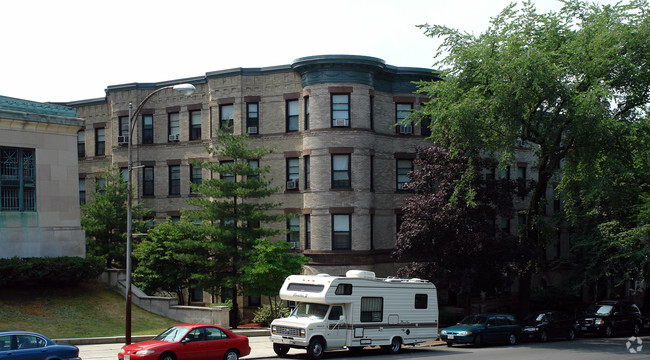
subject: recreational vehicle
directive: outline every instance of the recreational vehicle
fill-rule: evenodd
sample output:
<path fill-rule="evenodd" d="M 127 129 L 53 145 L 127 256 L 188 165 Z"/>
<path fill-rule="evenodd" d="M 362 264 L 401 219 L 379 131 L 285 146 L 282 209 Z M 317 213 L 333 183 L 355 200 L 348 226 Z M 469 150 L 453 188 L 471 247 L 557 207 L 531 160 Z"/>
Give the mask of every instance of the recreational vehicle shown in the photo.
<path fill-rule="evenodd" d="M 309 275 L 294 275 L 287 277 L 280 291 L 280 299 L 296 302 L 296 306 L 289 317 L 274 320 L 271 325 L 271 339 L 275 353 L 280 356 L 286 355 L 290 348 L 305 348 L 310 359 L 320 359 L 324 351 L 347 348 L 353 351 L 361 349 L 366 346 L 380 346 L 389 353 L 396 353 L 400 351 L 402 344 L 412 344 L 435 340 L 438 335 L 438 309 L 436 289 L 432 283 L 421 279 L 383 278 L 376 278 L 374 272 L 358 270 L 349 270 L 344 277 L 325 274 Z"/>

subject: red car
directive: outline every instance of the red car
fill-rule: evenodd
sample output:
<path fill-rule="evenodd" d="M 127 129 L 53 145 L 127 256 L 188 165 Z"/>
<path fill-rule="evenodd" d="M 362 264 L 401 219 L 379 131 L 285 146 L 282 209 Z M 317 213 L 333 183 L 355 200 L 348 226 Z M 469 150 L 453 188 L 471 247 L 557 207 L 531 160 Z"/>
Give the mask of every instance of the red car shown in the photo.
<path fill-rule="evenodd" d="M 136 343 L 124 346 L 118 354 L 118 360 L 188 360 L 213 359 L 236 360 L 240 357 L 250 354 L 249 340 L 246 336 L 238 335 L 229 330 L 217 325 L 203 324 L 185 324 L 169 328 L 151 340 Z"/>

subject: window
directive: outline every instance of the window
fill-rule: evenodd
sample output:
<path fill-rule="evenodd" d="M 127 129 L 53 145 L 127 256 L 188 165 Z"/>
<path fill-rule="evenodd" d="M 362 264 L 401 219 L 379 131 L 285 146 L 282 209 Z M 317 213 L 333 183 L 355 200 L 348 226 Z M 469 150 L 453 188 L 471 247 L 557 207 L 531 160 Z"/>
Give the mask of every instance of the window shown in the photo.
<path fill-rule="evenodd" d="M 247 109 L 246 121 L 247 133 L 250 134 L 259 134 L 259 103 L 256 102 L 246 103 Z"/>
<path fill-rule="evenodd" d="M 233 133 L 234 110 L 234 106 L 231 104 L 226 105 L 220 105 L 219 109 L 220 113 L 219 129 L 225 132 Z"/>
<path fill-rule="evenodd" d="M 292 248 L 296 249 L 300 249 L 300 217 L 294 217 L 287 220 L 287 231 L 288 229 L 287 237 L 287 241 L 291 244 Z"/>
<path fill-rule="evenodd" d="M 370 96 L 369 103 L 369 107 L 370 107 L 369 111 L 370 123 L 370 129 L 373 130 L 374 130 L 374 96 Z"/>
<path fill-rule="evenodd" d="M 126 183 L 128 183 L 129 178 L 129 174 L 128 169 L 127 167 L 121 167 L 120 169 L 120 173 L 123 181 Z"/>
<path fill-rule="evenodd" d="M 350 94 L 331 94 L 331 105 L 332 127 L 350 127 Z"/>
<path fill-rule="evenodd" d="M 169 168 L 169 195 L 180 195 L 180 165 L 170 165 Z"/>
<path fill-rule="evenodd" d="M 201 140 L 201 110 L 189 110 L 190 126 L 190 133 L 189 140 Z"/>
<path fill-rule="evenodd" d="M 153 196 L 154 194 L 154 168 L 151 166 L 145 166 L 143 169 L 143 196 Z"/>
<path fill-rule="evenodd" d="M 286 179 L 287 183 L 286 190 L 297 190 L 299 182 L 299 158 L 286 158 Z"/>
<path fill-rule="evenodd" d="M 310 249 L 311 229 L 311 221 L 310 214 L 306 214 L 305 216 L 304 214 L 305 220 L 305 247 L 303 248 L 307 249 L 305 250 Z"/>
<path fill-rule="evenodd" d="M 374 155 L 371 155 L 370 158 L 370 166 L 369 173 L 370 189 L 372 191 L 374 191 Z"/>
<path fill-rule="evenodd" d="M 396 164 L 397 168 L 397 190 L 406 190 L 404 185 L 410 181 L 407 175 L 412 169 L 413 165 L 413 161 L 410 159 L 398 159 Z"/>
<path fill-rule="evenodd" d="M 328 316 L 328 320 L 336 321 L 340 320 L 340 317 L 343 316 L 343 310 L 342 306 L 332 306 L 330 313 Z"/>
<path fill-rule="evenodd" d="M 142 144 L 153 144 L 154 142 L 153 114 L 143 114 L 142 117 Z"/>
<path fill-rule="evenodd" d="M 253 172 L 254 173 L 249 175 L 248 174 L 247 179 L 252 179 L 259 180 L 259 169 L 258 171 L 259 165 L 259 160 L 257 159 L 251 159 L 253 160 L 248 160 L 248 163 L 250 167 Z"/>
<path fill-rule="evenodd" d="M 336 289 L 335 291 L 335 295 L 352 295 L 352 288 L 353 288 L 352 284 L 338 284 Z"/>
<path fill-rule="evenodd" d="M 168 125 L 169 141 L 172 142 L 176 142 L 180 140 L 180 136 L 179 113 L 177 112 L 170 112 L 172 113 L 168 113 Z"/>
<path fill-rule="evenodd" d="M 423 115 L 421 119 L 420 125 L 421 129 L 421 135 L 427 137 L 431 136 L 431 131 L 430 127 L 431 123 L 431 117 L 428 115 Z M 426 106 L 425 104 L 421 104 L 420 108 L 422 109 Z"/>
<path fill-rule="evenodd" d="M 309 189 L 310 187 L 310 156 L 304 156 L 304 173 L 305 183 L 304 187 L 305 189 Z"/>
<path fill-rule="evenodd" d="M 292 291 L 310 292 L 317 293 L 323 291 L 324 287 L 324 285 L 319 284 L 297 283 L 291 283 L 287 286 L 287 290 Z"/>
<path fill-rule="evenodd" d="M 96 192 L 97 192 L 102 195 L 106 193 L 107 187 L 107 183 L 106 179 L 100 178 L 98 178 L 96 184 Z"/>
<path fill-rule="evenodd" d="M 412 109 L 412 103 L 396 103 L 396 123 L 399 123 L 407 119 Z M 404 124 L 397 126 L 396 131 L 401 134 L 412 134 L 412 124 Z"/>
<path fill-rule="evenodd" d="M 86 131 L 82 130 L 77 133 L 77 144 L 78 158 L 84 158 L 85 156 L 85 132 Z"/>
<path fill-rule="evenodd" d="M 383 319 L 383 298 L 379 297 L 361 297 L 360 322 L 381 322 Z"/>
<path fill-rule="evenodd" d="M 86 184 L 85 179 L 79 179 L 79 198 L 80 204 L 85 204 L 86 202 Z"/>
<path fill-rule="evenodd" d="M 105 128 L 96 128 L 95 131 L 95 156 L 104 156 L 105 154 Z"/>
<path fill-rule="evenodd" d="M 307 96 L 308 97 L 304 97 L 304 130 L 306 130 L 310 129 L 310 122 L 309 124 L 310 118 L 309 119 L 310 112 L 309 97 Z"/>
<path fill-rule="evenodd" d="M 195 193 L 195 192 L 194 188 L 202 183 L 202 167 L 196 165 L 190 164 L 190 193 Z"/>
<path fill-rule="evenodd" d="M 415 309 L 427 309 L 428 305 L 428 295 L 426 294 L 415 294 L 415 301 L 414 305 Z"/>
<path fill-rule="evenodd" d="M 493 168 L 489 168 L 485 169 L 485 180 L 487 181 L 491 181 L 495 180 L 495 169 Z"/>
<path fill-rule="evenodd" d="M 333 231 L 332 236 L 332 250 L 351 250 L 351 214 L 332 214 L 332 227 Z"/>
<path fill-rule="evenodd" d="M 524 165 L 520 166 L 518 166 L 517 171 L 517 179 L 520 179 L 525 180 L 526 178 L 526 166 Z"/>
<path fill-rule="evenodd" d="M 509 233 L 510 231 L 510 219 L 504 218 L 502 218 L 500 227 L 502 231 Z"/>
<path fill-rule="evenodd" d="M 119 127 L 118 132 L 118 136 L 128 136 L 129 134 L 129 117 L 127 116 L 119 116 L 118 119 Z"/>
<path fill-rule="evenodd" d="M 222 179 L 226 181 L 227 182 L 235 182 L 235 174 L 231 173 L 226 172 L 229 170 L 223 170 L 223 173 L 220 173 L 220 179 Z M 228 161 L 222 161 L 221 160 L 220 165 L 225 166 L 229 169 L 231 169 L 234 165 L 234 161 L 230 160 Z"/>
<path fill-rule="evenodd" d="M 298 100 L 286 100 L 286 132 L 295 132 L 299 130 L 298 122 L 299 120 L 299 111 Z"/>
<path fill-rule="evenodd" d="M 509 166 L 504 169 L 501 170 L 501 179 L 508 180 L 510 180 L 510 168 Z"/>
<path fill-rule="evenodd" d="M 35 168 L 35 149 L 14 148 L 4 147 L 0 149 L 0 211 L 35 211 L 35 189 L 36 185 Z"/>
<path fill-rule="evenodd" d="M 337 155 L 332 155 L 332 188 L 350 188 L 351 186 L 350 154 L 339 154 Z"/>

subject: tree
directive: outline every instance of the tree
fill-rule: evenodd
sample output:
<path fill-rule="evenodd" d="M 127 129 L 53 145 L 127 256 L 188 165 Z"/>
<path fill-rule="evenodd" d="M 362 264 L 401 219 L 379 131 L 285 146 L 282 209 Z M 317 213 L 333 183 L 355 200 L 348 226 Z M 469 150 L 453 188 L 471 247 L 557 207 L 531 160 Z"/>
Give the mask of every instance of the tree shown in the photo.
<path fill-rule="evenodd" d="M 291 250 L 291 245 L 287 242 L 280 241 L 276 242 L 270 241 L 265 238 L 257 239 L 257 241 L 253 248 L 249 259 L 249 263 L 245 266 L 241 280 L 247 287 L 247 294 L 255 296 L 268 296 L 271 309 L 271 317 L 276 319 L 278 311 L 274 307 L 277 303 L 274 298 L 278 295 L 283 283 L 287 276 L 300 273 L 302 266 L 308 263 L 310 259 Z"/>
<path fill-rule="evenodd" d="M 88 255 L 105 259 L 106 267 L 121 266 L 126 265 L 126 236 L 127 214 L 126 202 L 127 198 L 127 184 L 118 168 L 113 166 L 106 168 L 96 176 L 95 181 L 97 190 L 89 202 L 81 205 L 81 224 L 86 234 L 86 245 Z M 133 225 L 135 230 L 144 230 L 144 222 L 137 220 L 148 214 L 149 210 L 139 204 L 132 207 L 133 213 Z"/>
<path fill-rule="evenodd" d="M 397 238 L 395 255 L 397 261 L 409 263 L 399 270 L 400 275 L 430 279 L 440 286 L 447 285 L 450 290 L 467 300 L 470 294 L 482 291 L 489 293 L 504 286 L 503 275 L 513 271 L 518 256 L 525 256 L 526 249 L 516 248 L 516 238 L 496 224 L 498 218 L 510 219 L 513 214 L 512 198 L 517 183 L 504 179 L 496 180 L 483 177 L 483 170 L 494 168 L 495 162 L 487 159 L 476 158 L 471 161 L 462 151 L 453 156 L 442 146 L 418 147 L 418 158 L 415 162 L 417 168 L 409 174 L 410 182 L 405 186 L 415 194 L 405 199 L 403 209 L 403 219 Z M 462 189 L 457 186 L 462 177 L 471 177 L 464 180 L 470 187 Z M 472 202 L 466 201 L 467 195 L 461 191 L 473 191 Z"/>
<path fill-rule="evenodd" d="M 647 123 L 647 105 L 650 98 L 650 27 L 648 17 L 648 3 L 644 0 L 634 0 L 628 4 L 596 5 L 577 0 L 566 0 L 561 11 L 539 14 L 530 1 L 518 10 L 511 4 L 492 20 L 489 29 L 477 36 L 439 25 L 421 25 L 427 36 L 444 38 L 438 52 L 438 66 L 444 70 L 444 81 L 421 82 L 419 91 L 431 97 L 423 112 L 431 118 L 432 140 L 441 142 L 455 154 L 461 151 L 478 152 L 498 158 L 502 168 L 514 162 L 517 140 L 525 142 L 536 156 L 535 167 L 539 176 L 525 210 L 526 226 L 521 235 L 522 246 L 537 250 L 521 273 L 520 291 L 522 310 L 526 310 L 532 275 L 544 260 L 543 246 L 550 240 L 546 236 L 544 218 L 545 195 L 549 185 L 598 165 L 601 150 L 616 142 L 617 136 L 634 124 Z M 561 166 L 563 179 L 554 178 Z"/>
<path fill-rule="evenodd" d="M 203 181 L 200 185 L 192 184 L 192 190 L 200 195 L 187 201 L 196 208 L 184 212 L 190 219 L 202 222 L 207 232 L 207 241 L 215 243 L 214 248 L 219 247 L 226 271 L 221 276 L 222 286 L 232 288 L 233 304 L 231 315 L 231 326 L 237 328 L 239 311 L 238 298 L 243 270 L 249 262 L 253 246 L 257 238 L 270 237 L 283 231 L 266 225 L 296 215 L 274 214 L 269 212 L 282 205 L 279 203 L 265 202 L 264 199 L 279 191 L 280 187 L 270 187 L 271 180 L 264 178 L 271 168 L 267 166 L 257 166 L 264 155 L 271 153 L 273 149 L 252 147 L 246 135 L 238 136 L 219 130 L 215 143 L 206 149 L 212 158 L 228 159 L 220 162 L 202 161 L 193 161 L 194 164 L 221 176 Z"/>
<path fill-rule="evenodd" d="M 135 246 L 133 253 L 138 262 L 133 274 L 134 283 L 148 294 L 155 294 L 162 291 L 175 294 L 182 306 L 185 302 L 182 290 L 193 288 L 212 288 L 216 286 L 223 271 L 222 265 L 225 260 L 222 255 L 222 250 L 219 243 L 205 242 L 205 230 L 202 226 L 183 220 L 179 222 L 173 222 L 169 220 L 149 230 L 147 238 Z"/>

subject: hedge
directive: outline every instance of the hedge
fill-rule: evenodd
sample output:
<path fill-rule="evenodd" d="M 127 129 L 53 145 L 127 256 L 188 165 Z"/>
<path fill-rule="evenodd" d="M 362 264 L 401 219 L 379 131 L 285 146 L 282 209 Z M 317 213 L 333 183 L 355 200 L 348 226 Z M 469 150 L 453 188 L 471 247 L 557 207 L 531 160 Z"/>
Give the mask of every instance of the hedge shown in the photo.
<path fill-rule="evenodd" d="M 70 286 L 78 284 L 79 282 L 97 279 L 105 270 L 105 266 L 103 260 L 97 258 L 63 257 L 23 258 L 14 257 L 10 258 L 0 259 L 0 287 L 4 286 L 11 287 L 22 287 L 35 285 L 48 286 Z"/>

